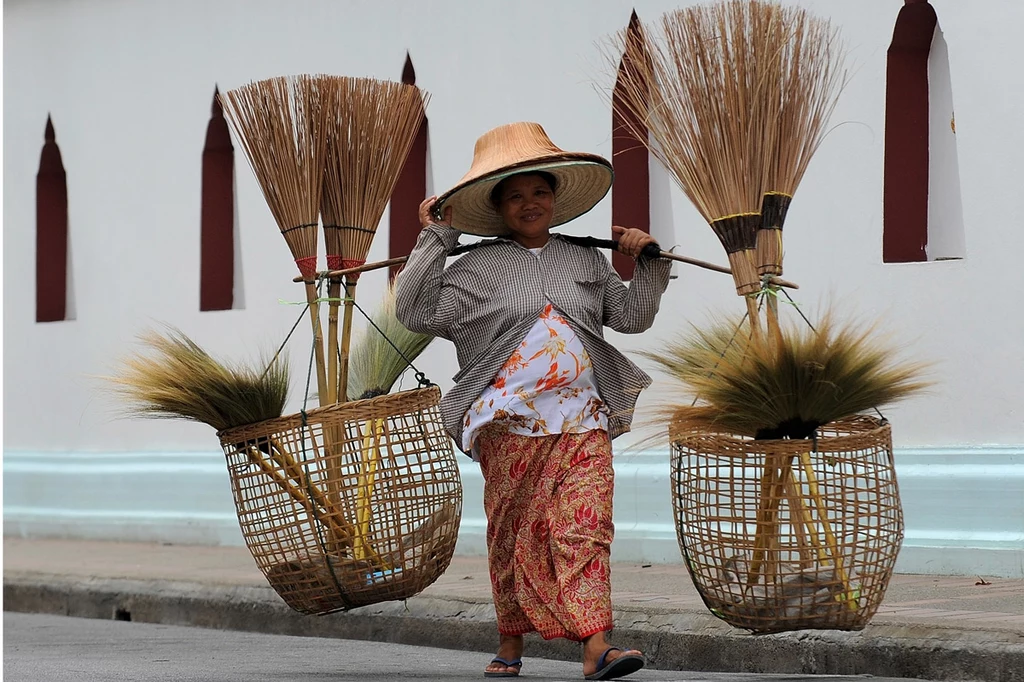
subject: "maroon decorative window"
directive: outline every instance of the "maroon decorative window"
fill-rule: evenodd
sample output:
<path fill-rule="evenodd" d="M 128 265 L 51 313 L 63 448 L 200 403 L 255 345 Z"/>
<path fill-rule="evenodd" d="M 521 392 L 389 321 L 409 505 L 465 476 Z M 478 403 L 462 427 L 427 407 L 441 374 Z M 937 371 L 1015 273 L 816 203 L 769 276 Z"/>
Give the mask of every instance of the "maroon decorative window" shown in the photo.
<path fill-rule="evenodd" d="M 61 321 L 67 319 L 68 305 L 69 266 L 68 249 L 68 201 L 66 175 L 51 118 L 47 117 L 44 139 L 36 181 L 36 322 Z"/>
<path fill-rule="evenodd" d="M 612 136 L 612 159 L 616 177 L 612 190 L 612 224 L 641 229 L 650 233 L 650 181 L 649 154 L 645 145 L 633 135 L 626 119 L 619 113 L 616 105 L 620 99 L 620 81 L 623 74 L 634 68 L 628 55 L 624 55 L 619 66 L 619 72 L 613 93 Z M 633 277 L 635 264 L 632 259 L 615 251 L 612 256 L 612 264 L 624 281 Z M 627 30 L 627 40 L 642 40 L 641 28 L 637 14 L 634 9 Z M 631 115 L 633 125 L 645 131 L 642 123 Z"/>
<path fill-rule="evenodd" d="M 219 92 L 215 89 L 202 157 L 200 288 L 200 311 L 227 310 L 233 308 L 235 271 L 234 266 L 235 251 L 234 236 L 235 221 L 234 170 L 234 150 L 219 98 Z"/>
<path fill-rule="evenodd" d="M 427 197 L 427 168 L 428 120 L 424 117 L 400 176 L 390 198 L 389 229 L 389 258 L 393 258 L 407 256 L 414 247 L 420 228 L 418 213 L 420 203 Z M 415 85 L 416 77 L 411 57 L 407 54 L 402 75 L 402 83 Z M 390 273 L 392 280 L 398 273 L 402 266 L 392 266 Z"/>
<path fill-rule="evenodd" d="M 887 263 L 916 262 L 962 258 L 964 254 L 963 220 L 948 53 L 935 10 L 927 0 L 906 0 L 897 18 L 887 57 L 887 74 L 885 120 L 883 261 Z"/>

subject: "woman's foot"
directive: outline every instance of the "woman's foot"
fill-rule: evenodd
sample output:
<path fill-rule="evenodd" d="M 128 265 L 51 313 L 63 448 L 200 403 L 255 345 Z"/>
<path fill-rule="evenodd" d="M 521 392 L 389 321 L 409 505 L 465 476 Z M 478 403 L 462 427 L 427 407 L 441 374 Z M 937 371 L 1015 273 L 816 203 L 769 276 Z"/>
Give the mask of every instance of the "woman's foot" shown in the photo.
<path fill-rule="evenodd" d="M 518 676 L 522 666 L 521 659 L 524 646 L 524 641 L 522 635 L 501 635 L 498 651 L 494 659 L 485 669 L 485 676 L 492 677 L 511 677 Z"/>
<path fill-rule="evenodd" d="M 583 671 L 586 679 L 612 679 L 630 674 L 643 667 L 642 652 L 632 649 L 624 650 L 613 647 L 606 641 L 605 632 L 600 632 L 584 640 L 583 655 Z M 606 671 L 605 675 L 597 676 L 600 671 Z M 618 659 L 624 659 L 617 665 L 613 665 Z"/>

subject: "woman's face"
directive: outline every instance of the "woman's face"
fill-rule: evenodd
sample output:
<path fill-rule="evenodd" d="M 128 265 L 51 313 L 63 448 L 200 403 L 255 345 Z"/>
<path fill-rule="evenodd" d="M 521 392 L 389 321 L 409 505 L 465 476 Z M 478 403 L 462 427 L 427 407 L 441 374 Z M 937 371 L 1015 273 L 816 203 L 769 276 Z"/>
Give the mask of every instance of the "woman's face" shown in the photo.
<path fill-rule="evenodd" d="M 553 215 L 554 194 L 548 183 L 541 175 L 523 174 L 510 177 L 504 181 L 500 191 L 498 209 L 514 240 L 528 248 L 543 246 L 547 242 L 548 234 Z"/>

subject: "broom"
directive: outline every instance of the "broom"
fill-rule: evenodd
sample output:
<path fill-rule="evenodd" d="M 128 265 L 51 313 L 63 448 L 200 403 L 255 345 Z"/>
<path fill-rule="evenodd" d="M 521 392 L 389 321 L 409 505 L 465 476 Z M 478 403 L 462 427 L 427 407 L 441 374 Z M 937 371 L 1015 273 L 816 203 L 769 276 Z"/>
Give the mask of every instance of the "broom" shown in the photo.
<path fill-rule="evenodd" d="M 334 78 L 332 103 L 328 128 L 328 149 L 321 207 L 326 238 L 329 270 L 352 268 L 364 263 L 382 216 L 423 119 L 428 96 L 413 85 L 363 78 Z M 347 397 L 349 347 L 351 339 L 353 306 L 358 272 L 345 277 L 345 308 L 339 361 L 338 357 L 337 302 L 342 280 L 333 278 L 330 285 L 329 346 L 331 398 L 338 402 Z"/>
<path fill-rule="evenodd" d="M 624 111 L 627 122 L 640 121 L 634 133 L 672 173 L 677 182 L 713 229 L 729 255 L 738 294 L 745 296 L 751 339 L 759 341 L 759 313 L 754 295 L 761 289 L 755 262 L 758 229 L 761 225 L 762 167 L 758 125 L 765 122 L 764 104 L 770 102 L 772 79 L 758 70 L 769 70 L 774 61 L 765 58 L 772 29 L 777 28 L 778 5 L 737 0 L 670 12 L 662 17 L 657 29 L 643 32 L 653 38 L 647 46 L 621 32 L 616 52 L 623 52 L 635 64 L 647 65 L 620 76 L 619 97 L 613 104 Z M 755 545 L 771 540 L 771 492 L 775 487 L 776 462 L 766 462 L 762 478 L 762 499 Z M 651 56 L 644 63 L 642 50 Z M 642 134 L 642 128 L 648 129 L 650 138 Z"/>
<path fill-rule="evenodd" d="M 745 297 L 753 335 L 758 333 L 758 312 L 754 295 L 761 289 L 754 259 L 761 204 L 760 175 L 751 168 L 757 140 L 749 104 L 754 65 L 748 60 L 751 52 L 750 6 L 743 1 L 678 10 L 664 15 L 657 27 L 645 27 L 643 34 L 650 38 L 638 39 L 624 30 L 605 55 L 612 64 L 626 58 L 636 67 L 619 73 L 619 83 L 613 103 L 630 130 L 669 171 L 675 181 L 714 231 L 728 255 L 737 293 Z"/>
<path fill-rule="evenodd" d="M 328 387 L 320 321 L 316 274 L 318 222 L 325 151 L 327 109 L 321 101 L 325 85 L 324 78 L 301 75 L 293 77 L 278 77 L 252 83 L 220 95 L 225 117 L 233 128 L 304 281 L 312 326 L 320 404 L 327 405 Z"/>
<path fill-rule="evenodd" d="M 760 108 L 761 118 L 758 127 L 764 138 L 761 146 L 763 178 L 762 222 L 757 234 L 757 262 L 759 274 L 780 275 L 783 271 L 782 230 L 791 201 L 813 155 L 820 145 L 826 131 L 825 126 L 848 79 L 843 66 L 845 58 L 836 30 L 826 20 L 812 16 L 803 8 L 785 8 L 773 27 L 765 27 L 766 41 L 764 60 L 772 62 L 764 70 L 765 86 Z"/>
<path fill-rule="evenodd" d="M 761 225 L 757 232 L 756 261 L 761 276 L 777 276 L 783 273 L 783 227 L 792 199 L 812 157 L 824 137 L 826 124 L 848 79 L 843 68 L 844 54 L 835 29 L 825 20 L 814 17 L 801 8 L 787 8 L 779 12 L 773 23 L 761 29 L 766 37 L 761 95 L 758 99 L 758 130 L 762 131 L 763 141 L 759 148 L 762 173 Z M 774 295 L 768 295 L 766 308 L 769 328 L 778 329 L 778 301 Z"/>
<path fill-rule="evenodd" d="M 426 97 L 416 86 L 372 79 L 339 77 L 331 80 L 332 93 L 327 132 L 329 152 L 325 161 L 321 207 L 324 225 L 329 269 L 358 267 L 364 263 L 379 224 L 425 113 Z M 345 306 L 340 353 L 338 343 L 338 303 L 342 279 L 332 277 L 329 288 L 330 306 L 328 332 L 329 373 L 328 399 L 334 402 L 345 400 L 348 393 L 348 371 L 355 289 L 359 272 L 345 276 Z M 368 435 L 363 441 L 357 515 L 360 533 L 356 546 L 361 558 L 368 554 L 369 498 L 373 486 L 376 449 L 374 435 L 379 436 L 380 420 L 370 420 L 366 425 Z M 329 455 L 327 488 L 336 498 L 343 473 L 336 458 Z M 337 442 L 336 434 L 328 433 L 330 444 Z"/>

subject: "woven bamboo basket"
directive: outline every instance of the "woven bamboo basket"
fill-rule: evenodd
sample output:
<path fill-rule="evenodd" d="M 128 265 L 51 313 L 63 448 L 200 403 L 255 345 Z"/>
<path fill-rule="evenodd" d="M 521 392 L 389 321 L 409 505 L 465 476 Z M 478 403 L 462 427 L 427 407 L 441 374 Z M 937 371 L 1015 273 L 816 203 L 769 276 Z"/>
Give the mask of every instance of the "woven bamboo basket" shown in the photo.
<path fill-rule="evenodd" d="M 734 626 L 760 633 L 807 629 L 860 630 L 870 621 L 884 597 L 903 536 L 903 517 L 893 463 L 890 425 L 882 420 L 861 416 L 822 426 L 815 440 L 755 440 L 728 434 L 672 430 L 673 501 L 679 544 L 697 590 L 712 613 Z"/>
<path fill-rule="evenodd" d="M 447 569 L 455 548 L 462 509 L 462 488 L 455 457 L 442 426 L 438 406 L 441 393 L 437 387 L 428 387 L 320 408 L 218 433 L 226 457 L 242 534 L 261 571 L 283 600 L 295 610 L 309 614 L 322 614 L 413 596 L 435 581 Z"/>

